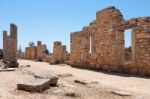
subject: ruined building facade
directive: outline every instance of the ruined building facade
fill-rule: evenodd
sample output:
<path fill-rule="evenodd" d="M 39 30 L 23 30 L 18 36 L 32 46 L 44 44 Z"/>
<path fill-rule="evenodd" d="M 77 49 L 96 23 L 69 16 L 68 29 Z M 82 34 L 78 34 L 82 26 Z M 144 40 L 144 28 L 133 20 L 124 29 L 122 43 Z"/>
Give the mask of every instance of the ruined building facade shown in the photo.
<path fill-rule="evenodd" d="M 66 59 L 67 59 L 67 55 L 66 46 L 65 45 L 61 45 L 63 44 L 59 41 L 56 41 L 55 43 L 54 41 L 53 52 L 49 60 L 50 65 L 51 64 L 54 64 L 65 63 Z"/>
<path fill-rule="evenodd" d="M 10 24 L 10 35 L 7 35 L 7 31 L 3 31 L 3 62 L 6 63 L 7 67 L 12 67 L 10 68 L 18 67 L 17 58 L 17 26 L 14 24 Z"/>
<path fill-rule="evenodd" d="M 150 75 L 150 17 L 140 17 L 131 19 L 126 21 L 120 11 L 114 7 L 109 7 L 107 8 L 97 12 L 96 16 L 96 20 L 90 23 L 90 25 L 83 28 L 81 31 L 77 32 L 71 33 L 71 47 L 70 64 L 73 66 L 77 67 L 90 68 L 102 70 L 115 71 L 119 71 L 137 74 L 148 75 Z M 124 35 L 124 31 L 128 29 L 132 29 L 132 34 L 131 32 L 132 38 L 132 63 L 129 65 L 125 65 L 125 52 L 124 48 L 125 44 Z"/>
<path fill-rule="evenodd" d="M 25 51 L 22 55 L 21 58 L 31 60 L 39 61 L 43 61 L 43 60 L 46 56 L 46 45 L 42 44 L 41 41 L 37 41 L 37 46 L 27 47 L 26 46 Z"/>

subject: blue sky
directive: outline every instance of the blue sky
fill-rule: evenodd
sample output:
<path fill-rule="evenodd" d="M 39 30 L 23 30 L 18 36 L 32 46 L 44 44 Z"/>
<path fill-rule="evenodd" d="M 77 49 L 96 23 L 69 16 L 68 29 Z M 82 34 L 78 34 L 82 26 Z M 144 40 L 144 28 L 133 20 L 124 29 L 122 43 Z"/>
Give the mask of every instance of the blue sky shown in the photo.
<path fill-rule="evenodd" d="M 123 14 L 125 19 L 129 19 L 134 17 L 145 16 L 150 16 L 150 0 L 0 0 L 0 48 L 2 48 L 2 31 L 5 30 L 9 30 L 9 24 L 11 23 L 15 23 L 18 27 L 18 46 L 21 45 L 23 50 L 25 46 L 27 46 L 30 41 L 34 41 L 35 42 L 39 40 L 40 40 L 47 45 L 47 46 L 51 53 L 54 40 L 55 41 L 62 41 L 67 47 L 69 50 L 70 40 L 70 32 L 78 31 L 82 29 L 82 27 L 88 25 L 91 21 L 95 19 L 96 13 L 98 11 L 109 6 L 116 6 Z M 127 43 L 126 46 L 128 46 L 130 42 L 130 33 L 127 32 L 126 39 Z"/>

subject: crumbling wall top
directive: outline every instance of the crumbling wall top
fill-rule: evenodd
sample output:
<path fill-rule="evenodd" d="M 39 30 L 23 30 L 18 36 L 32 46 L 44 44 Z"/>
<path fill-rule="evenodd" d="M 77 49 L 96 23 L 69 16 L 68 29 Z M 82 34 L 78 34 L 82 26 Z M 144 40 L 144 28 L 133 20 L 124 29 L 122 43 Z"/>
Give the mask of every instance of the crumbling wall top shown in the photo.
<path fill-rule="evenodd" d="M 57 42 L 54 42 L 54 46 L 61 46 L 63 44 L 59 41 L 55 41 Z"/>
<path fill-rule="evenodd" d="M 42 42 L 41 41 L 37 41 L 37 45 L 42 45 Z"/>
<path fill-rule="evenodd" d="M 123 16 L 121 12 L 119 11 L 121 10 L 119 10 L 113 6 L 112 6 L 110 7 L 109 7 L 97 12 L 96 15 L 96 20 L 101 20 L 102 17 L 102 19 L 105 18 L 112 18 L 118 16 L 122 19 L 123 19 Z"/>
<path fill-rule="evenodd" d="M 11 23 L 10 26 L 10 35 L 12 38 L 16 38 L 17 34 L 17 26 L 15 24 Z"/>

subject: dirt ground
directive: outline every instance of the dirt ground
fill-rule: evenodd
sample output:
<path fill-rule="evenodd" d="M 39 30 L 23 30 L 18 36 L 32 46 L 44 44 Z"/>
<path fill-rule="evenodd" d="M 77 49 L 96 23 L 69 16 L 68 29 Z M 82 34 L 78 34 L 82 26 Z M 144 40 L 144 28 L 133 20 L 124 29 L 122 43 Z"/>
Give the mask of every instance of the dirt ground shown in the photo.
<path fill-rule="evenodd" d="M 76 68 L 71 67 L 67 65 L 49 65 L 48 63 L 42 62 L 36 62 L 25 60 L 19 60 L 20 67 L 17 70 L 15 71 L 0 72 L 0 99 L 150 99 L 150 79 L 147 77 L 138 77 L 131 75 L 120 74 L 114 73 L 97 72 L 97 71 L 88 70 Z M 48 89 L 41 93 L 31 93 L 17 90 L 17 84 L 23 82 L 32 78 L 33 74 L 38 74 L 45 73 L 48 72 L 52 72 L 58 75 L 62 75 L 59 77 L 59 81 L 58 83 L 59 87 L 52 87 Z M 65 94 L 63 94 L 65 88 L 72 89 L 68 91 L 72 91 L 75 92 L 75 96 L 68 96 Z M 85 81 L 92 82 L 85 85 L 73 82 L 77 79 L 82 80 L 87 80 Z M 30 65 L 30 67 L 21 67 L 22 66 L 27 66 L 25 65 Z M 73 76 L 65 76 L 69 74 Z M 124 94 L 117 94 L 119 93 L 123 93 Z M 127 93 L 127 95 L 125 94 L 124 93 Z"/>

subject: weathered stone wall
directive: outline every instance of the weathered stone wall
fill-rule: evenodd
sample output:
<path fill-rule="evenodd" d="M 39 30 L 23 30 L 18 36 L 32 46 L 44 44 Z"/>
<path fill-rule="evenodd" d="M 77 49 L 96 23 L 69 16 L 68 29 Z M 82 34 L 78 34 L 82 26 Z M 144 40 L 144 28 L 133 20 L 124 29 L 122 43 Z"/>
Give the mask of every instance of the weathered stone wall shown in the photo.
<path fill-rule="evenodd" d="M 18 55 L 18 59 L 26 59 L 26 55 L 25 52 L 20 53 Z"/>
<path fill-rule="evenodd" d="M 41 41 L 38 41 L 37 44 L 37 46 L 30 47 L 26 47 L 25 50 L 25 52 L 24 59 L 33 60 L 42 61 L 46 56 L 46 52 L 45 54 L 46 49 L 46 45 L 42 44 Z"/>
<path fill-rule="evenodd" d="M 90 49 L 90 36 L 89 32 L 81 31 L 73 33 L 71 35 L 71 63 L 69 63 L 75 65 L 80 66 L 89 65 L 88 58 L 90 59 L 90 56 L 88 57 Z"/>
<path fill-rule="evenodd" d="M 149 53 L 150 47 L 150 42 L 149 44 L 150 40 L 150 17 L 140 17 L 138 18 L 134 18 L 120 24 L 116 27 L 116 30 L 119 31 L 128 29 L 132 29 L 132 62 L 131 66 L 124 66 L 124 68 L 125 68 L 127 72 L 135 73 L 139 73 L 145 75 L 143 74 L 150 75 L 150 51 Z"/>
<path fill-rule="evenodd" d="M 35 47 L 30 47 L 31 55 L 31 60 L 35 60 L 37 57 L 37 48 Z"/>
<path fill-rule="evenodd" d="M 67 55 L 66 46 L 61 44 L 61 42 L 57 41 L 55 42 L 54 43 L 53 52 L 49 61 L 51 63 L 49 64 L 53 64 L 64 63 L 66 61 L 67 57 Z"/>
<path fill-rule="evenodd" d="M 88 26 L 83 28 L 82 31 L 71 33 L 71 49 L 70 64 L 77 67 L 81 67 L 99 69 L 113 71 L 122 71 L 126 72 L 135 73 L 146 75 L 150 75 L 150 46 L 149 41 L 150 43 L 150 17 L 146 17 L 134 18 L 127 21 L 125 21 L 122 15 L 119 10 L 114 7 L 110 7 L 105 9 L 98 12 L 97 12 L 96 16 L 96 20 L 95 20 Z M 129 65 L 125 65 L 125 61 L 124 36 L 124 31 L 127 29 L 132 29 L 132 63 Z"/>
<path fill-rule="evenodd" d="M 25 59 L 26 59 L 30 60 L 31 58 L 31 51 L 30 47 L 26 47 L 25 50 Z"/>
<path fill-rule="evenodd" d="M 6 63 L 8 67 L 17 67 L 18 66 L 17 59 L 17 26 L 14 24 L 10 24 L 10 36 L 7 35 L 7 31 L 3 31 L 3 62 Z"/>
<path fill-rule="evenodd" d="M 113 31 L 113 27 L 121 22 L 125 21 L 124 20 L 122 15 L 120 12 L 120 11 L 113 7 L 110 7 L 98 12 L 97 11 L 96 20 L 92 22 L 89 26 L 83 28 L 82 31 L 73 33 L 71 35 L 71 64 L 77 66 L 89 68 L 107 69 L 110 68 L 113 70 L 117 69 L 116 68 L 115 66 L 117 61 L 116 53 L 116 41 L 117 43 L 116 37 L 116 33 L 114 29 Z M 118 64 L 119 65 L 123 65 L 123 60 Z M 123 43 L 123 41 L 118 42 L 121 43 Z M 122 56 L 123 57 L 124 57 L 123 53 Z M 122 50 L 123 52 L 123 49 L 119 49 Z M 124 44 L 120 45 L 123 46 L 123 45 Z M 123 34 L 122 37 L 123 39 Z M 90 52 L 91 50 L 91 54 Z"/>
<path fill-rule="evenodd" d="M 38 61 L 42 61 L 46 56 L 46 52 L 45 54 L 46 50 L 46 45 L 42 45 L 42 44 L 38 42 L 38 45 L 36 46 L 37 54 L 37 59 Z"/>

